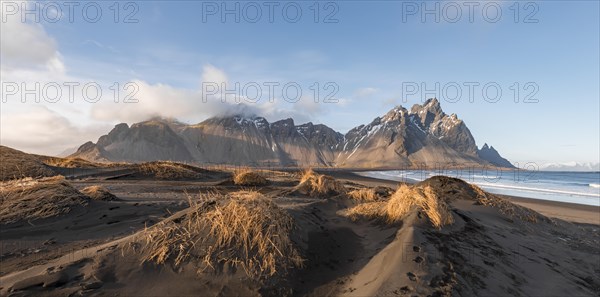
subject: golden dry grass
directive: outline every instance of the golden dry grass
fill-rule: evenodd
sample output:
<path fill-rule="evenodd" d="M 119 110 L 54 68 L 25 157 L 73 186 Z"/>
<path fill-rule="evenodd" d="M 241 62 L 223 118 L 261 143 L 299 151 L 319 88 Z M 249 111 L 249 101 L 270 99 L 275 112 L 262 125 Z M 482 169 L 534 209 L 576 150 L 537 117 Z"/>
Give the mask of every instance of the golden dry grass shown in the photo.
<path fill-rule="evenodd" d="M 303 261 L 289 237 L 294 225 L 292 218 L 269 199 L 257 192 L 249 191 L 240 191 L 228 194 L 203 194 L 199 202 L 190 201 L 190 209 L 180 216 L 166 220 L 141 232 L 136 241 L 141 243 L 142 261 L 160 264 L 169 262 L 176 266 L 188 261 L 196 261 L 199 272 L 208 269 L 216 270 L 225 265 L 240 267 L 251 277 L 258 279 L 285 273 L 290 267 L 301 267 Z"/>
<path fill-rule="evenodd" d="M 42 177 L 48 177 L 57 175 L 53 170 L 39 160 L 36 156 L 29 154 L 4 146 L 0 146 L 0 181 L 4 181 L 29 177 L 35 178 Z"/>
<path fill-rule="evenodd" d="M 428 186 L 423 187 L 417 186 L 400 185 L 396 191 L 387 202 L 374 202 L 361 204 L 352 208 L 347 211 L 347 215 L 354 220 L 361 218 L 374 219 L 379 219 L 391 224 L 399 222 L 413 209 L 417 209 L 424 212 L 433 226 L 439 229 L 443 226 L 454 223 L 452 215 L 445 200 L 438 196 L 432 187 Z"/>
<path fill-rule="evenodd" d="M 133 165 L 133 168 L 138 170 L 143 177 L 149 177 L 164 180 L 193 179 L 199 179 L 205 177 L 205 170 L 193 166 L 169 161 L 156 161 L 152 162 L 149 162 Z"/>
<path fill-rule="evenodd" d="M 346 189 L 340 182 L 336 180 L 332 177 L 315 173 L 312 169 L 308 169 L 304 171 L 299 184 L 296 188 L 299 192 L 312 196 L 317 196 L 321 197 L 346 193 Z"/>
<path fill-rule="evenodd" d="M 348 193 L 347 195 L 354 200 L 361 202 L 372 202 L 378 200 L 379 197 L 375 189 L 371 188 L 359 188 L 361 189 L 356 189 L 349 192 Z"/>
<path fill-rule="evenodd" d="M 515 218 L 524 221 L 534 223 L 541 221 L 552 222 L 548 218 L 530 209 L 514 204 L 507 200 L 498 196 L 484 191 L 476 185 L 471 185 L 460 179 L 442 176 L 435 176 L 412 186 L 401 185 L 387 202 L 369 202 L 360 204 L 346 211 L 345 214 L 355 221 L 362 218 L 382 220 L 388 223 L 393 223 L 401 221 L 413 208 L 423 211 L 433 226 L 439 228 L 454 222 L 450 211 L 449 202 L 456 200 L 472 200 L 477 204 L 496 208 L 501 213 L 511 218 Z"/>
<path fill-rule="evenodd" d="M 116 196 L 109 192 L 106 188 L 99 186 L 90 186 L 81 190 L 81 192 L 89 197 L 94 200 L 101 201 L 113 201 L 118 199 Z"/>
<path fill-rule="evenodd" d="M 362 203 L 358 205 L 347 210 L 344 214 L 354 221 L 361 219 L 376 220 L 385 220 L 385 208 L 388 202 L 378 201 L 376 202 L 372 202 Z"/>
<path fill-rule="evenodd" d="M 477 193 L 476 204 L 482 205 L 496 208 L 503 214 L 508 216 L 512 218 L 516 218 L 526 222 L 535 223 L 542 221 L 550 222 L 551 220 L 533 210 L 517 205 L 495 195 L 486 192 L 474 185 L 470 185 L 475 193 Z"/>
<path fill-rule="evenodd" d="M 9 182 L 5 182 L 0 185 L 0 223 L 4 224 L 22 221 L 28 221 L 56 216 L 70 212 L 74 207 L 87 205 L 89 198 L 74 188 L 61 176 L 56 177 L 37 179 L 28 178 Z"/>
<path fill-rule="evenodd" d="M 550 221 L 548 218 L 530 209 L 514 204 L 503 198 L 493 194 L 486 192 L 477 186 L 468 183 L 460 179 L 443 176 L 434 176 L 416 185 L 424 186 L 428 185 L 436 189 L 440 196 L 444 196 L 447 201 L 452 201 L 458 199 L 474 200 L 478 204 L 496 208 L 503 214 L 512 218 L 516 218 L 528 222 L 534 223 L 542 220 L 546 221 Z"/>
<path fill-rule="evenodd" d="M 234 172 L 233 180 L 236 185 L 243 186 L 263 186 L 269 184 L 268 180 L 259 173 L 248 168 L 242 168 L 244 169 L 239 169 Z"/>
<path fill-rule="evenodd" d="M 66 168 L 90 168 L 107 167 L 109 164 L 103 164 L 92 162 L 79 158 L 67 158 L 51 157 L 41 156 L 40 158 L 43 163 L 50 166 Z"/>

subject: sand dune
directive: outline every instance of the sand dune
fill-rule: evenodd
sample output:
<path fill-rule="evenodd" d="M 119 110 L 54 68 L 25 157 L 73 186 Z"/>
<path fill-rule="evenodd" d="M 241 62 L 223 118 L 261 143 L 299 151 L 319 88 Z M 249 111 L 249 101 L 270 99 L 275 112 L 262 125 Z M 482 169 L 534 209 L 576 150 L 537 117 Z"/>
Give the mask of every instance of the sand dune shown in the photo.
<path fill-rule="evenodd" d="M 83 203 L 67 212 L 38 218 L 27 212 L 19 214 L 26 219 L 1 221 L 2 249 L 0 275 L 0 294 L 65 296 L 74 295 L 209 296 L 406 296 L 420 295 L 443 296 L 597 296 L 600 291 L 599 265 L 600 238 L 598 225 L 573 223 L 546 216 L 453 178 L 435 177 L 415 185 L 402 185 L 340 173 L 328 176 L 313 172 L 254 172 L 269 182 L 250 187 L 235 184 L 230 173 L 211 178 L 212 172 L 186 167 L 186 171 L 200 173 L 182 180 L 178 174 L 162 177 L 137 175 L 106 179 L 105 175 L 61 183 L 82 197 Z M 114 199 L 91 199 L 94 193 L 115 195 Z"/>

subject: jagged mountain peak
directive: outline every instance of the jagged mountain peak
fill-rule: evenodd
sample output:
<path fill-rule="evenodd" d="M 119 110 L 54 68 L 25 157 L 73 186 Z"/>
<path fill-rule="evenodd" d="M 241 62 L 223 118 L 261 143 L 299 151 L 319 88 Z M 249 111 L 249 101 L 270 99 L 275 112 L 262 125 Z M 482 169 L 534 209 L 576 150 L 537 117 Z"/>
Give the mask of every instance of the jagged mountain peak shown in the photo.
<path fill-rule="evenodd" d="M 238 114 L 232 115 L 224 115 L 210 118 L 198 124 L 197 126 L 213 125 L 222 126 L 227 128 L 234 129 L 240 128 L 245 129 L 251 127 L 255 127 L 259 129 L 267 129 L 270 125 L 268 121 L 263 117 L 254 115 Z"/>
<path fill-rule="evenodd" d="M 407 109 L 400 105 L 398 105 L 385 114 L 384 116 L 380 118 L 376 118 L 375 120 L 379 119 L 384 122 L 387 122 L 398 121 L 403 117 L 407 115 L 408 115 L 408 113 Z"/>
<path fill-rule="evenodd" d="M 426 100 L 423 104 L 419 105 L 420 104 L 414 104 L 411 108 L 411 114 L 421 114 L 427 112 L 429 112 L 433 114 L 437 114 L 442 115 L 444 114 L 439 101 L 435 98 L 431 98 Z"/>
<path fill-rule="evenodd" d="M 276 121 L 272 123 L 271 122 L 271 126 L 282 127 L 295 127 L 295 124 L 293 119 L 291 118 L 286 118 L 288 119 L 284 119 Z"/>

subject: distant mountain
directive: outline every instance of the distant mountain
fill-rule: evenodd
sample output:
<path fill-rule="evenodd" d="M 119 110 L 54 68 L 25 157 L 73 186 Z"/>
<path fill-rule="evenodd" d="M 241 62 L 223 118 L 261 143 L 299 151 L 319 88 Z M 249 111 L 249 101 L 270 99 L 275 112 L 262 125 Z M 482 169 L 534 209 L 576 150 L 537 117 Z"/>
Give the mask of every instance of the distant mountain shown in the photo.
<path fill-rule="evenodd" d="M 482 159 L 487 161 L 496 166 L 510 168 L 515 168 L 508 160 L 500 156 L 500 154 L 495 150 L 493 146 L 488 146 L 486 142 L 481 149 L 477 151 L 477 155 Z"/>
<path fill-rule="evenodd" d="M 596 172 L 600 171 L 600 163 L 596 162 L 586 162 L 582 163 L 576 162 L 568 162 L 566 163 L 547 163 L 539 166 L 539 170 L 548 171 L 592 171 Z"/>
<path fill-rule="evenodd" d="M 269 123 L 264 117 L 241 115 L 214 117 L 193 125 L 157 118 L 132 125 L 120 124 L 106 135 L 100 137 L 96 143 L 89 142 L 81 146 L 72 156 L 95 161 L 122 161 L 137 162 L 155 160 L 166 160 L 205 163 L 251 165 L 268 163 L 287 166 L 393 167 L 419 167 L 488 165 L 492 162 L 482 157 L 466 124 L 454 114 L 446 116 L 437 99 L 430 99 L 422 105 L 414 105 L 410 111 L 398 105 L 383 116 L 375 118 L 371 123 L 353 128 L 345 136 L 325 125 L 309 123 L 298 125 L 290 118 Z"/>
<path fill-rule="evenodd" d="M 56 157 L 66 157 L 76 152 L 78 148 L 79 147 L 72 147 L 65 149 L 61 152 L 57 154 L 56 153 Z"/>

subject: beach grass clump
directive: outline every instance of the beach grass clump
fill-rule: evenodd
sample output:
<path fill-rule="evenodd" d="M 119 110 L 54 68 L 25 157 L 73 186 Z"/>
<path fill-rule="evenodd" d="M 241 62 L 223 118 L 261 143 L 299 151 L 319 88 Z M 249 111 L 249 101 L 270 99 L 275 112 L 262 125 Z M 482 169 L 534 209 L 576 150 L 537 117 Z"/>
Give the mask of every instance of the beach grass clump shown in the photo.
<path fill-rule="evenodd" d="M 343 194 L 346 193 L 345 187 L 338 181 L 332 177 L 325 175 L 315 173 L 312 169 L 308 169 L 304 171 L 298 186 L 296 187 L 299 192 L 312 196 L 316 196 L 320 197 Z"/>
<path fill-rule="evenodd" d="M 1 157 L 0 168 L 0 181 L 4 181 L 20 179 L 29 177 L 33 178 L 48 177 L 58 175 L 52 169 L 41 161 L 37 156 L 29 154 L 4 146 L 0 146 L 0 153 Z"/>
<path fill-rule="evenodd" d="M 249 168 L 243 168 L 235 171 L 233 178 L 234 184 L 241 186 L 251 186 L 249 187 L 263 186 L 268 185 L 269 181 L 259 173 Z"/>
<path fill-rule="evenodd" d="M 89 198 L 70 185 L 62 176 L 57 176 L 53 177 L 37 179 L 28 178 L 0 183 L 0 223 L 5 224 L 23 221 L 30 221 L 57 216 L 68 213 L 76 207 L 88 205 Z"/>
<path fill-rule="evenodd" d="M 384 221 L 385 215 L 384 211 L 388 202 L 378 201 L 376 202 L 370 202 L 362 203 L 351 208 L 345 211 L 344 215 L 350 218 L 351 220 L 356 221 L 361 219 L 374 220 L 379 220 Z"/>
<path fill-rule="evenodd" d="M 161 180 L 187 180 L 203 178 L 205 175 L 203 174 L 205 170 L 189 165 L 168 161 L 154 161 L 134 165 L 134 168 L 138 170 L 143 177 L 149 177 Z"/>
<path fill-rule="evenodd" d="M 227 265 L 242 268 L 248 276 L 258 279 L 284 274 L 292 267 L 302 267 L 303 261 L 290 238 L 290 234 L 294 226 L 293 219 L 267 197 L 255 191 L 240 191 L 227 194 L 211 193 L 203 194 L 198 202 L 190 201 L 190 207 L 180 215 L 176 215 L 141 232 L 136 240 L 141 243 L 142 261 L 163 264 L 168 262 L 178 266 L 185 262 L 194 261 L 198 266 L 198 271 L 212 270 L 216 271 Z"/>
<path fill-rule="evenodd" d="M 503 214 L 508 216 L 512 218 L 517 218 L 523 221 L 534 223 L 541 221 L 551 222 L 551 220 L 535 211 L 515 204 L 507 200 L 492 194 L 486 192 L 474 185 L 470 185 L 475 193 L 477 193 L 476 199 L 476 204 L 481 205 L 493 207 L 499 210 Z"/>
<path fill-rule="evenodd" d="M 372 188 L 361 188 L 350 191 L 347 195 L 351 198 L 359 202 L 373 202 L 379 199 L 378 192 L 377 194 L 376 189 Z"/>
<path fill-rule="evenodd" d="M 548 218 L 530 209 L 515 204 L 501 197 L 484 191 L 476 185 L 472 185 L 460 179 L 443 176 L 434 176 L 422 182 L 412 185 L 400 185 L 388 200 L 384 202 L 369 202 L 360 204 L 346 211 L 345 214 L 355 221 L 361 218 L 380 220 L 390 224 L 400 222 L 413 210 L 422 211 L 434 227 L 439 229 L 454 222 L 449 203 L 456 200 L 470 200 L 477 204 L 496 208 L 501 213 L 510 218 L 516 218 L 523 221 L 534 223 L 541 221 L 552 222 Z"/>
<path fill-rule="evenodd" d="M 99 186 L 95 185 L 97 186 L 90 186 L 85 188 L 81 190 L 81 192 L 89 197 L 93 200 L 100 201 L 111 201 L 118 200 L 118 198 L 113 194 L 109 192 L 106 188 Z"/>
<path fill-rule="evenodd" d="M 451 201 L 459 199 L 473 200 L 477 204 L 496 208 L 501 213 L 511 218 L 516 218 L 528 222 L 535 223 L 541 221 L 551 221 L 548 218 L 532 210 L 515 204 L 499 196 L 486 192 L 476 185 L 469 184 L 461 179 L 443 176 L 434 176 L 416 185 L 425 186 L 429 186 L 435 189 L 439 196 L 444 196 L 446 201 Z"/>
<path fill-rule="evenodd" d="M 356 220 L 361 218 L 381 220 L 387 223 L 392 224 L 402 221 L 409 212 L 414 209 L 424 212 L 433 226 L 439 229 L 445 225 L 452 224 L 454 220 L 447 204 L 445 200 L 438 196 L 432 188 L 428 186 L 424 187 L 401 185 L 399 187 L 389 200 L 384 202 L 373 202 L 360 204 L 348 210 L 346 214 L 352 219 Z"/>
<path fill-rule="evenodd" d="M 44 164 L 51 166 L 65 168 L 91 168 L 108 167 L 108 164 L 102 164 L 93 162 L 79 158 L 70 158 L 48 157 L 42 157 L 41 159 Z"/>

